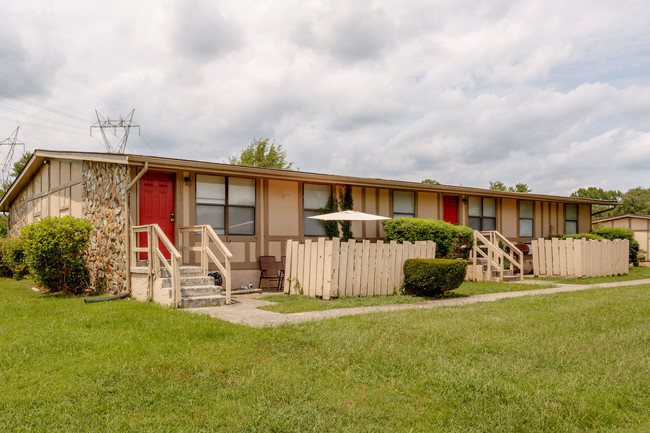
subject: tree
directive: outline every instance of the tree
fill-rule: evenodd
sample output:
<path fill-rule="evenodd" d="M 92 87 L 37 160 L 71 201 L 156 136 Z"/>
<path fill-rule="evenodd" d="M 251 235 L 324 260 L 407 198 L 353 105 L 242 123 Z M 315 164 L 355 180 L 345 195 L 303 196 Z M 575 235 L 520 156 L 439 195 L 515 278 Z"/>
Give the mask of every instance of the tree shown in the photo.
<path fill-rule="evenodd" d="M 341 211 L 349 210 L 353 210 L 353 202 L 352 189 L 351 185 L 345 185 L 340 192 L 339 197 L 339 203 Z M 351 221 L 340 221 L 342 240 L 343 242 L 347 242 L 349 239 L 353 239 L 353 233 L 351 227 L 352 224 Z"/>
<path fill-rule="evenodd" d="M 586 188 L 580 188 L 572 193 L 571 192 L 571 197 L 605 200 L 610 200 L 621 201 L 623 195 L 621 191 L 617 190 L 605 190 L 601 188 L 591 187 Z M 615 209 L 593 215 L 593 219 L 598 219 L 605 218 L 621 214 L 619 208 L 615 208 Z M 611 206 L 605 205 L 593 205 L 593 214 L 607 209 L 611 209 Z"/>
<path fill-rule="evenodd" d="M 438 180 L 428 179 L 429 178 L 422 180 L 421 183 L 426 184 L 440 185 L 440 182 L 436 181 Z"/>
<path fill-rule="evenodd" d="M 288 163 L 286 153 L 282 145 L 277 144 L 274 139 L 271 143 L 269 138 L 254 139 L 247 147 L 243 148 L 241 154 L 230 157 L 230 163 L 233 164 L 254 167 L 259 167 L 283 169 L 291 169 L 293 165 L 293 161 Z"/>
<path fill-rule="evenodd" d="M 501 181 L 490 181 L 489 189 L 493 190 L 513 192 L 528 193 L 533 191 L 529 188 L 527 184 L 522 183 L 518 183 L 514 186 L 507 186 Z"/>
<path fill-rule="evenodd" d="M 644 188 L 640 187 L 633 188 L 624 193 L 621 198 L 621 205 L 615 209 L 616 213 L 615 215 L 634 214 L 650 214 L 650 188 Z"/>

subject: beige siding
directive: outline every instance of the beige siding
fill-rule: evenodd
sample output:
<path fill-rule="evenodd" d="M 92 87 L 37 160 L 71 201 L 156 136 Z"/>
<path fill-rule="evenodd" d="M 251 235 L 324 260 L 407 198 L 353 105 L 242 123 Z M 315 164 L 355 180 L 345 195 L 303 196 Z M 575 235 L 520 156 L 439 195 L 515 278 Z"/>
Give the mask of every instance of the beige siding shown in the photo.
<path fill-rule="evenodd" d="M 438 216 L 442 214 L 440 213 L 438 207 L 438 194 L 434 193 L 418 192 L 416 195 L 416 217 L 420 218 L 433 219 L 442 219 Z"/>
<path fill-rule="evenodd" d="M 591 230 L 591 205 L 578 205 L 578 233 L 585 233 Z"/>
<path fill-rule="evenodd" d="M 364 212 L 376 214 L 378 210 L 377 209 L 377 202 L 376 198 L 377 194 L 377 190 L 374 188 L 365 188 Z M 365 231 L 364 237 L 371 238 L 376 238 L 377 236 L 376 224 L 369 223 L 364 225 Z"/>
<path fill-rule="evenodd" d="M 514 238 L 518 237 L 518 221 L 517 200 L 513 199 L 501 199 L 501 212 L 500 217 L 501 233 L 508 238 Z"/>
<path fill-rule="evenodd" d="M 25 223 L 30 223 L 39 218 L 50 216 L 60 217 L 70 215 L 77 217 L 82 217 L 82 208 L 81 204 L 82 194 L 81 162 L 76 162 L 52 160 L 42 166 L 25 189 L 26 193 L 27 211 Z M 17 227 L 11 231 L 20 229 Z"/>
<path fill-rule="evenodd" d="M 274 236 L 290 236 L 295 237 L 299 236 L 299 219 L 302 218 L 298 211 L 302 206 L 298 182 L 294 182 L 273 180 L 268 180 L 268 225 L 269 235 Z"/>

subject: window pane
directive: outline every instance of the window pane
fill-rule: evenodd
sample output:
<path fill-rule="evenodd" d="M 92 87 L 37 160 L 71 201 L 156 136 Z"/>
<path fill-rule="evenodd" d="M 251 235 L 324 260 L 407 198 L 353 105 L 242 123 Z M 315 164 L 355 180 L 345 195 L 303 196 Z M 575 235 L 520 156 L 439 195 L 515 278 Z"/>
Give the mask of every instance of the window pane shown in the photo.
<path fill-rule="evenodd" d="M 479 197 L 469 197 L 469 208 L 468 212 L 469 216 L 473 216 L 480 217 L 481 215 L 481 198 Z M 481 229 L 477 229 L 475 230 L 479 230 Z"/>
<path fill-rule="evenodd" d="M 213 204 L 218 204 L 222 205 L 225 204 L 225 177 L 221 176 L 201 175 L 200 174 L 196 176 L 196 203 Z"/>
<path fill-rule="evenodd" d="M 326 206 L 330 196 L 330 185 L 324 185 L 304 184 L 304 209 L 318 209 L 322 208 Z M 320 223 L 319 226 L 323 226 Z"/>
<path fill-rule="evenodd" d="M 206 224 L 211 226 L 217 234 L 224 234 L 225 223 L 224 214 L 225 216 L 224 206 L 210 205 L 196 205 L 196 224 L 201 225 Z"/>
<path fill-rule="evenodd" d="M 527 201 L 522 201 L 518 204 L 520 204 L 520 218 L 526 218 L 533 219 L 533 202 Z"/>
<path fill-rule="evenodd" d="M 481 218 L 479 217 L 469 217 L 468 222 L 469 227 L 475 230 L 481 231 Z"/>
<path fill-rule="evenodd" d="M 393 196 L 393 213 L 415 214 L 414 199 L 414 192 L 398 191 L 394 191 Z"/>
<path fill-rule="evenodd" d="M 575 221 L 566 221 L 566 234 L 576 234 L 577 232 L 577 222 Z"/>
<path fill-rule="evenodd" d="M 249 207 L 228 207 L 228 231 L 229 235 L 255 235 L 255 208 Z"/>
<path fill-rule="evenodd" d="M 393 218 L 413 218 L 415 217 L 413 213 L 395 213 L 394 211 L 393 216 Z"/>
<path fill-rule="evenodd" d="M 496 217 L 496 200 L 493 198 L 483 198 L 483 216 L 486 217 Z M 490 229 L 488 230 L 492 230 L 494 229 Z"/>
<path fill-rule="evenodd" d="M 577 221 L 577 205 L 573 204 L 566 204 L 565 208 L 566 216 L 566 220 L 568 221 L 570 220 Z"/>
<path fill-rule="evenodd" d="M 228 179 L 228 205 L 255 206 L 255 179 L 231 178 Z"/>
<path fill-rule="evenodd" d="M 496 230 L 496 218 L 485 218 L 484 216 L 483 221 L 483 230 L 487 230 L 491 231 Z"/>
<path fill-rule="evenodd" d="M 522 237 L 533 237 L 533 220 L 531 219 L 520 219 L 519 236 Z"/>
<path fill-rule="evenodd" d="M 317 215 L 319 211 L 311 210 L 305 210 L 303 214 L 303 231 L 305 236 L 326 236 L 325 228 L 318 220 L 306 218 L 310 216 Z"/>

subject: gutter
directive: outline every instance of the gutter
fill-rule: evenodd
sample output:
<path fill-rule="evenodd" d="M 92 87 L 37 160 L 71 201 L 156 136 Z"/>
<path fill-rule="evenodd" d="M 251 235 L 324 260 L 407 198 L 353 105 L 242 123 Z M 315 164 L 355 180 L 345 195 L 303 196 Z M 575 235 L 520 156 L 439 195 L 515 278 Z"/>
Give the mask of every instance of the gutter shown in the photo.
<path fill-rule="evenodd" d="M 601 214 L 605 212 L 607 212 L 616 208 L 616 207 L 620 205 L 619 204 L 613 205 L 612 206 L 612 207 L 595 212 L 591 213 L 592 221 L 594 216 Z"/>

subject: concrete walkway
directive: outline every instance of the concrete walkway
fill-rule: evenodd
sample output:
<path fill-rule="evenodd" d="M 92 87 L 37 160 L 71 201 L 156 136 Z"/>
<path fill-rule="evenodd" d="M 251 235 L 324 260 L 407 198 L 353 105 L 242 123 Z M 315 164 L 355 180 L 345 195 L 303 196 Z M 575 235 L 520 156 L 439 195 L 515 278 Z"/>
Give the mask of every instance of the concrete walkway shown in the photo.
<path fill-rule="evenodd" d="M 347 308 L 284 314 L 258 309 L 257 307 L 276 304 L 272 302 L 256 299 L 268 294 L 233 295 L 233 301 L 231 305 L 215 307 L 190 308 L 184 310 L 207 315 L 223 320 L 259 328 L 296 323 L 370 313 L 433 308 L 445 306 L 456 306 L 472 304 L 482 302 L 493 302 L 501 299 L 550 294 L 620 286 L 650 285 L 650 279 L 645 279 L 620 282 L 580 285 L 560 284 L 553 288 L 538 289 L 523 291 L 494 293 L 457 298 L 434 300 L 417 303 Z M 549 284 L 545 281 L 523 281 L 532 284 Z"/>

